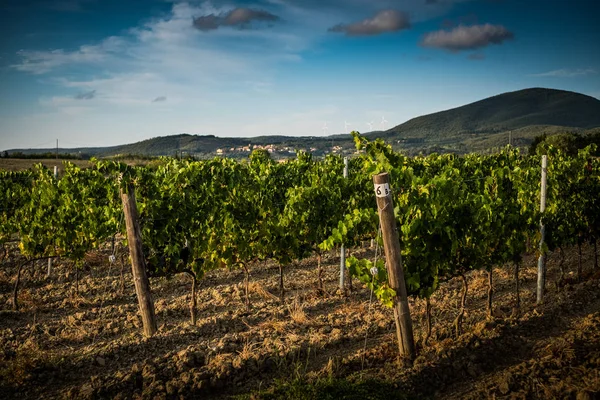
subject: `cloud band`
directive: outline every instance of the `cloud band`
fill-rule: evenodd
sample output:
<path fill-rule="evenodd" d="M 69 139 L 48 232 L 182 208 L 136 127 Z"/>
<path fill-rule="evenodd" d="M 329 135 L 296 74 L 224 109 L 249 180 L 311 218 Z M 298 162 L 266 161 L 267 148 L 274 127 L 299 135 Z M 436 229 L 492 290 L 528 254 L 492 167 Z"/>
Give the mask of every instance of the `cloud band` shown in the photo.
<path fill-rule="evenodd" d="M 514 34 L 501 25 L 483 24 L 485 25 L 459 26 L 449 31 L 442 30 L 429 33 L 424 36 L 421 42 L 421 46 L 442 49 L 454 52 L 479 49 L 493 44 L 498 45 L 506 41 L 514 38 Z"/>
<path fill-rule="evenodd" d="M 193 19 L 193 26 L 202 31 L 208 31 L 215 30 L 222 26 L 227 26 L 243 28 L 247 28 L 251 22 L 255 21 L 270 22 L 275 22 L 281 19 L 279 17 L 265 10 L 245 8 L 236 8 L 222 15 L 211 14 L 198 17 Z"/>
<path fill-rule="evenodd" d="M 408 14 L 395 10 L 385 10 L 378 13 L 373 17 L 365 19 L 364 20 L 348 24 L 339 24 L 330 28 L 327 31 L 337 33 L 344 33 L 348 36 L 359 36 L 376 35 L 389 32 L 395 32 L 410 28 L 410 22 Z"/>

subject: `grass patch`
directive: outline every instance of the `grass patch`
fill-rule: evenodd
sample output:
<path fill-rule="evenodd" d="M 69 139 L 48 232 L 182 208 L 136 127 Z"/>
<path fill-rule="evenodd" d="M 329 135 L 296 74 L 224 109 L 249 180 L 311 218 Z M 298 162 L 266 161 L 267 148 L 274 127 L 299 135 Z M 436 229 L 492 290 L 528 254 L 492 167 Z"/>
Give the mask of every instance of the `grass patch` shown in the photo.
<path fill-rule="evenodd" d="M 237 397 L 240 400 L 269 400 L 278 399 L 301 400 L 337 400 L 341 399 L 348 400 L 405 400 L 409 398 L 390 382 L 375 380 L 368 380 L 357 382 L 351 382 L 347 380 L 333 378 L 321 379 L 315 382 L 310 382 L 303 378 L 299 378 L 292 381 L 280 380 L 276 380 L 274 385 L 270 388 L 265 390 Z"/>

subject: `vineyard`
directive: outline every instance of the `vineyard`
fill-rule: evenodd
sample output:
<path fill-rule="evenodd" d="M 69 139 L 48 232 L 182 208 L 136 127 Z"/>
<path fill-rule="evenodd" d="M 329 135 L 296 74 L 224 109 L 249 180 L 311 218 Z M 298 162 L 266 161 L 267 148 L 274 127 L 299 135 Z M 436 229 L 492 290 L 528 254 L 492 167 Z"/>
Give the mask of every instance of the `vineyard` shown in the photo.
<path fill-rule="evenodd" d="M 86 169 L 66 162 L 57 175 L 41 165 L 25 171 L 0 172 L 0 316 L 0 397 L 108 398 L 251 395 L 260 398 L 338 398 L 351 393 L 359 397 L 388 398 L 395 396 L 478 398 L 520 393 L 523 398 L 590 397 L 600 394 L 600 336 L 600 272 L 597 259 L 597 241 L 600 234 L 600 163 L 589 146 L 573 158 L 550 147 L 544 156 L 525 156 L 510 147 L 495 155 L 405 157 L 380 141 L 371 142 L 353 132 L 359 155 L 347 161 L 333 155 L 318 160 L 303 152 L 290 162 L 274 162 L 266 151 L 256 151 L 243 162 L 220 158 L 204 161 L 166 160 L 143 167 L 96 160 Z M 416 353 L 408 360 L 399 357 L 395 323 L 396 303 L 401 296 L 387 261 L 373 176 L 386 171 L 400 246 L 402 274 L 412 318 Z M 152 296 L 142 298 L 136 260 L 141 264 Z M 547 157 L 546 191 L 542 191 L 542 159 Z M 344 249 L 345 264 L 340 270 L 340 248 Z"/>

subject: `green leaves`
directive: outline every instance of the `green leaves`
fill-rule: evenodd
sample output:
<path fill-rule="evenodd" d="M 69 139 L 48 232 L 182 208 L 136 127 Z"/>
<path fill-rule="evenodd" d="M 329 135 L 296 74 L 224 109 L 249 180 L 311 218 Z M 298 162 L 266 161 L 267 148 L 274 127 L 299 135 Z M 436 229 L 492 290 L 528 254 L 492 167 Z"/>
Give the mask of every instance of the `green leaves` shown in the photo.
<path fill-rule="evenodd" d="M 376 264 L 366 259 L 358 259 L 355 257 L 351 257 L 346 260 L 346 265 L 348 268 L 351 276 L 358 278 L 366 287 L 373 291 L 373 294 L 387 307 L 391 308 L 393 305 L 393 301 L 397 293 L 393 289 L 389 287 L 387 273 L 384 260 L 381 259 L 377 260 Z M 373 267 L 376 267 L 377 273 L 373 275 L 372 272 Z"/>
<path fill-rule="evenodd" d="M 319 248 L 324 251 L 332 250 L 337 246 L 344 244 L 347 245 L 358 245 L 363 240 L 376 230 L 378 219 L 377 212 L 373 209 L 362 209 L 364 210 L 355 209 L 350 214 L 346 214 L 341 221 L 338 221 L 337 228 L 333 228 L 330 236 L 319 244 Z"/>
<path fill-rule="evenodd" d="M 364 150 L 362 173 L 368 175 L 383 171 L 389 172 L 394 193 L 394 203 L 401 244 L 406 284 L 409 294 L 426 298 L 436 289 L 440 279 L 446 279 L 476 268 L 490 268 L 494 265 L 519 260 L 527 242 L 535 243 L 539 234 L 540 157 L 522 157 L 518 151 L 507 148 L 498 154 L 485 156 L 473 154 L 463 157 L 448 155 L 433 155 L 408 159 L 397 153 L 381 141 L 370 142 L 356 133 L 352 133 L 358 150 Z M 549 246 L 570 243 L 585 237 L 598 238 L 598 214 L 600 193 L 598 187 L 598 160 L 590 157 L 590 150 L 582 151 L 577 158 L 569 158 L 551 147 L 548 151 L 554 160 L 549 168 L 548 195 L 548 206 L 544 215 L 550 237 Z M 321 243 L 321 248 L 328 249 L 347 240 L 343 226 L 349 232 L 353 226 L 354 218 L 339 224 L 328 239 Z M 356 210 L 376 210 L 372 207 Z"/>
<path fill-rule="evenodd" d="M 547 207 L 544 215 L 540 213 L 540 156 L 525 157 L 511 148 L 494 155 L 437 155 L 409 158 L 395 151 L 381 140 L 370 141 L 353 131 L 354 142 L 362 155 L 349 159 L 349 178 L 343 178 L 343 159 L 334 155 L 318 160 L 300 151 L 296 159 L 281 163 L 272 160 L 268 152 L 258 151 L 242 162 L 221 158 L 196 162 L 162 159 L 150 167 L 133 167 L 110 161 L 93 161 L 93 168 L 81 169 L 66 163 L 59 181 L 41 164 L 26 172 L 0 172 L 0 243 L 18 234 L 22 253 L 28 257 L 59 255 L 79 260 L 118 232 L 124 233 L 120 192 L 134 185 L 145 252 L 150 273 L 168 275 L 192 269 L 198 277 L 211 268 L 236 268 L 253 260 L 273 259 L 283 265 L 316 252 L 332 250 L 342 244 L 350 248 L 377 235 L 378 217 L 372 179 L 373 174 L 384 171 L 390 174 L 396 221 L 399 230 L 406 285 L 410 296 L 429 297 L 437 288 L 440 281 L 471 270 L 519 260 L 527 242 L 537 245 L 541 216 L 546 226 L 547 250 L 596 238 L 600 235 L 600 163 L 592 146 L 572 157 L 550 146 L 546 149 L 549 156 Z M 372 261 L 352 257 L 347 262 L 350 272 L 374 292 L 384 304 L 390 305 L 395 295 L 388 285 L 383 260 L 378 260 L 376 277 L 371 275 Z"/>

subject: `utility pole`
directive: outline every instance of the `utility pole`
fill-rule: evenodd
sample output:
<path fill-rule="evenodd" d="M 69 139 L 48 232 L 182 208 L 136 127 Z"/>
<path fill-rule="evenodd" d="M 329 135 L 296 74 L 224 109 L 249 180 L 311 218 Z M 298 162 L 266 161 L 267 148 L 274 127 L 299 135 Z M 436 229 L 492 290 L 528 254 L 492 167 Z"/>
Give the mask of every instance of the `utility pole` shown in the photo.
<path fill-rule="evenodd" d="M 56 160 L 58 160 L 58 138 L 56 141 L 56 153 L 55 151 Z"/>

